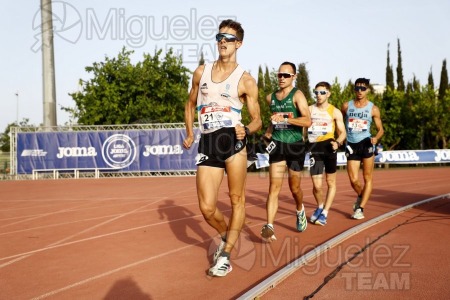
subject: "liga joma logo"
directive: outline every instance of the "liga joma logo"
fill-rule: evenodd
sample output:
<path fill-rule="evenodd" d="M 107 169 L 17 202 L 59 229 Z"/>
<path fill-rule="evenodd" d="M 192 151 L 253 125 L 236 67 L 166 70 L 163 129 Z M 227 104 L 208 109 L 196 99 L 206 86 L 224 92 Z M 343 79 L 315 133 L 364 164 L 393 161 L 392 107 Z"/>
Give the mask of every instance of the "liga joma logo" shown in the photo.
<path fill-rule="evenodd" d="M 125 168 L 132 164 L 135 160 L 137 155 L 136 146 L 133 140 L 129 136 L 122 134 L 115 134 L 106 139 L 102 147 L 102 156 L 106 164 L 113 168 Z"/>

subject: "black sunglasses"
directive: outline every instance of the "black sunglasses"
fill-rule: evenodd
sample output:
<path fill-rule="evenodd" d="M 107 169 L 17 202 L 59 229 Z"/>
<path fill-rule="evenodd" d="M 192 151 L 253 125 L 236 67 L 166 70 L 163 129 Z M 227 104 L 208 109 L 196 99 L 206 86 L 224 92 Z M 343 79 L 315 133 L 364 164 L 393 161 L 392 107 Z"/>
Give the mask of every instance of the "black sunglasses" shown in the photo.
<path fill-rule="evenodd" d="M 361 86 L 355 86 L 354 91 L 358 92 L 359 91 L 366 91 L 367 89 L 367 87 Z"/>
<path fill-rule="evenodd" d="M 326 95 L 327 93 L 327 91 L 322 91 L 324 90 L 320 91 L 314 90 L 314 94 L 316 95 L 320 95 L 318 94 L 322 95 Z"/>
<path fill-rule="evenodd" d="M 290 78 L 294 76 L 295 76 L 295 74 L 289 73 L 277 73 L 277 77 L 281 79 L 282 78 Z"/>
<path fill-rule="evenodd" d="M 226 42 L 230 42 L 239 41 L 241 40 L 236 36 L 232 34 L 224 33 L 218 33 L 216 36 L 216 41 L 219 42 L 223 39 L 225 39 Z"/>

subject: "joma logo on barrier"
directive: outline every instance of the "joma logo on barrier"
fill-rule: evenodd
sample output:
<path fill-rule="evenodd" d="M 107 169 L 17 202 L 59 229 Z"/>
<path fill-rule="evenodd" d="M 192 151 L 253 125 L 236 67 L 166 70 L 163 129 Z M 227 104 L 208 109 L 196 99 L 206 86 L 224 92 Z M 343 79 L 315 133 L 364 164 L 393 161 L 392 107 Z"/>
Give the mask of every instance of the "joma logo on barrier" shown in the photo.
<path fill-rule="evenodd" d="M 384 151 L 382 152 L 381 153 L 382 157 L 380 158 L 380 162 L 395 162 L 414 161 L 419 161 L 419 156 L 413 151 L 394 151 L 396 152 L 390 151 Z"/>
<path fill-rule="evenodd" d="M 183 151 L 180 145 L 154 145 L 156 146 L 145 145 L 145 152 L 143 152 L 143 156 L 147 157 L 150 155 L 176 155 L 183 154 Z"/>
<path fill-rule="evenodd" d="M 435 150 L 436 155 L 434 159 L 436 162 L 445 161 L 450 161 L 450 150 Z"/>
<path fill-rule="evenodd" d="M 26 149 L 22 151 L 21 156 L 25 157 L 29 156 L 33 157 L 37 157 L 46 156 L 47 154 L 47 152 L 41 149 Z"/>
<path fill-rule="evenodd" d="M 60 158 L 69 157 L 92 157 L 97 156 L 97 153 L 94 147 L 59 147 L 58 149 L 59 153 L 57 154 L 57 158 L 62 159 Z"/>

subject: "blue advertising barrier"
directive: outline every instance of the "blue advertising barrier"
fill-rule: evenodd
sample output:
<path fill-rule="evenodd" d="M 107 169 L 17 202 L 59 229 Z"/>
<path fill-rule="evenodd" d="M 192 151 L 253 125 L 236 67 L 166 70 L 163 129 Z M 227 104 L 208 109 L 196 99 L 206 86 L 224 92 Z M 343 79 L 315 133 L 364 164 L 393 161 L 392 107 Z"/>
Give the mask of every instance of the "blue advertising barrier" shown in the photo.
<path fill-rule="evenodd" d="M 440 150 L 439 148 L 434 150 L 407 150 L 385 151 L 380 152 L 375 158 L 375 164 L 417 164 L 440 163 L 450 163 L 450 150 L 448 149 Z M 267 153 L 263 154 L 257 153 L 258 159 L 255 163 L 257 168 L 261 168 L 269 166 L 269 157 Z M 347 160 L 344 152 L 337 152 L 337 165 L 340 166 L 346 165 Z M 309 154 L 306 154 L 304 166 L 309 166 Z"/>
<path fill-rule="evenodd" d="M 31 174 L 35 169 L 44 170 L 91 169 L 99 169 L 124 172 L 131 171 L 179 171 L 196 169 L 195 161 L 198 145 L 198 138 L 189 151 L 182 147 L 185 134 L 185 129 L 154 129 L 150 130 L 94 131 L 17 133 L 17 174 Z M 195 135 L 199 137 L 199 130 L 195 129 Z"/>
<path fill-rule="evenodd" d="M 98 169 L 114 172 L 158 172 L 191 171 L 196 171 L 195 159 L 197 152 L 200 133 L 198 128 L 194 129 L 196 140 L 191 149 L 187 150 L 182 147 L 185 134 L 185 128 L 165 128 L 157 129 L 87 131 L 41 132 L 17 132 L 17 174 L 32 174 L 34 170 L 91 170 Z M 445 163 L 450 162 L 450 150 L 422 150 L 382 151 L 376 156 L 375 163 L 380 164 L 412 164 Z M 257 153 L 258 159 L 255 163 L 257 168 L 262 168 L 268 166 L 268 154 Z M 345 152 L 338 152 L 338 159 L 337 164 L 341 166 L 346 164 Z M 305 166 L 309 166 L 309 154 L 305 160 Z"/>

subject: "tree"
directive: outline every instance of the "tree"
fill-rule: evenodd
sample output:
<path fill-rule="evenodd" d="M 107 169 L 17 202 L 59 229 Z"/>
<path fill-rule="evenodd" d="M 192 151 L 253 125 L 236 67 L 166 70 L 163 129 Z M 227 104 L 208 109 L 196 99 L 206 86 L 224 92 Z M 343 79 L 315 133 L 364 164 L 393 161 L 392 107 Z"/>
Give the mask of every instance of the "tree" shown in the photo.
<path fill-rule="evenodd" d="M 257 140 L 265 131 L 270 120 L 270 109 L 266 102 L 266 95 L 264 85 L 265 80 L 261 65 L 260 67 L 259 65 L 258 72 L 257 84 L 258 88 L 258 100 L 260 107 L 260 113 L 263 125 L 260 131 L 254 135 Z M 247 124 L 251 121 L 250 116 L 248 113 L 247 106 L 244 106 L 242 114 L 243 124 Z"/>
<path fill-rule="evenodd" d="M 387 57 L 386 76 L 386 87 L 392 89 L 390 90 L 394 90 L 395 89 L 394 82 L 394 78 L 392 66 L 390 63 L 390 53 L 389 48 L 390 44 L 388 42 Z"/>
<path fill-rule="evenodd" d="M 397 39 L 398 45 L 398 58 L 397 73 L 397 90 L 400 91 L 405 91 L 405 85 L 403 77 L 402 60 L 401 56 L 400 41 L 401 40 Z"/>
<path fill-rule="evenodd" d="M 35 126 L 29 124 L 29 119 L 27 118 L 23 118 L 19 123 L 15 122 L 8 124 L 4 131 L 0 136 L 0 151 L 5 152 L 10 152 L 10 137 L 11 127 L 18 127 L 16 126 L 23 127 L 33 127 Z"/>
<path fill-rule="evenodd" d="M 430 68 L 430 71 L 428 77 L 428 84 L 433 90 L 434 88 L 434 81 L 432 73 L 432 68 Z"/>
<path fill-rule="evenodd" d="M 445 95 L 449 88 L 449 83 L 448 74 L 446 66 L 446 59 L 444 59 L 442 67 L 440 80 L 439 91 L 439 99 L 442 100 L 445 96 Z"/>
<path fill-rule="evenodd" d="M 304 63 L 300 63 L 298 67 L 298 74 L 297 79 L 295 85 L 298 89 L 302 91 L 309 103 L 312 103 L 313 101 L 310 85 L 308 72 L 306 69 L 306 64 Z"/>
<path fill-rule="evenodd" d="M 272 93 L 274 89 L 273 90 L 273 85 L 272 85 L 270 73 L 267 65 L 266 64 L 266 68 L 264 76 L 264 93 L 267 94 Z"/>
<path fill-rule="evenodd" d="M 76 108 L 62 107 L 77 119 L 79 124 L 90 125 L 101 125 L 164 122 L 182 122 L 184 117 L 184 104 L 188 97 L 189 76 L 190 71 L 182 65 L 182 58 L 174 55 L 171 48 L 161 60 L 162 50 L 155 51 L 154 55 L 144 54 L 142 61 L 132 65 L 130 56 L 135 51 L 127 51 L 124 47 L 117 57 L 111 58 L 106 56 L 104 62 L 94 62 L 92 66 L 88 66 L 84 69 L 93 76 L 89 81 L 80 79 L 81 91 L 70 94 L 75 102 Z"/>
<path fill-rule="evenodd" d="M 201 54 L 199 62 L 199 66 L 206 64 L 205 63 L 205 61 L 203 51 L 201 51 Z"/>

